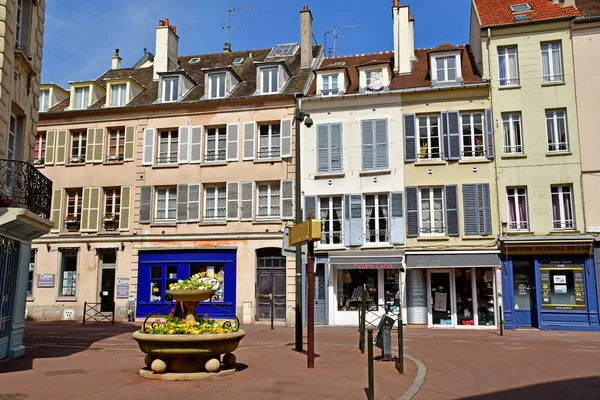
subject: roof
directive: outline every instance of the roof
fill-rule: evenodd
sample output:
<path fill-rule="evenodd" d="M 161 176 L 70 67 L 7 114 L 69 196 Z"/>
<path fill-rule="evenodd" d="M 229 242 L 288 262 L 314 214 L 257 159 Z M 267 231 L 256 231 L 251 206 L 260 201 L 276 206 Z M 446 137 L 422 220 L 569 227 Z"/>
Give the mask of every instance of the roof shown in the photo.
<path fill-rule="evenodd" d="M 574 18 L 580 15 L 579 11 L 575 7 L 571 6 L 566 7 L 559 4 L 555 4 L 550 0 L 473 0 L 480 19 L 482 28 L 511 25 L 534 21 L 542 21 L 569 18 Z M 525 3 L 529 4 L 532 10 L 513 13 L 509 6 L 523 4 Z M 515 21 L 514 16 L 519 14 L 527 15 L 527 19 L 520 21 Z"/>
<path fill-rule="evenodd" d="M 576 0 L 576 6 L 579 11 L 583 17 L 593 17 L 600 16 L 600 0 Z"/>
<path fill-rule="evenodd" d="M 249 97 L 256 92 L 256 82 L 257 66 L 253 63 L 262 61 L 273 62 L 283 61 L 292 74 L 286 85 L 280 93 L 291 95 L 304 92 L 307 81 L 311 75 L 310 69 L 304 69 L 300 67 L 301 62 L 300 49 L 292 56 L 266 58 L 272 48 L 253 50 L 184 56 L 178 58 L 178 68 L 174 72 L 185 72 L 196 84 L 179 103 L 188 103 L 198 101 L 204 96 L 204 76 L 208 69 L 231 67 L 236 74 L 241 78 L 240 82 L 226 99 Z M 109 79 L 132 78 L 145 89 L 130 101 L 124 108 L 146 106 L 153 105 L 158 98 L 158 81 L 153 81 L 153 66 L 142 68 L 132 68 L 109 69 L 94 81 L 105 88 Z M 57 112 L 64 111 L 69 105 L 69 98 L 49 109 L 48 112 Z M 87 109 L 102 109 L 106 102 L 105 95 Z M 313 54 L 316 59 L 321 51 L 321 45 L 314 45 Z M 237 58 L 244 58 L 243 63 L 233 65 L 233 61 Z M 193 58 L 200 58 L 198 62 L 188 63 Z"/>
<path fill-rule="evenodd" d="M 486 82 L 477 73 L 472 54 L 468 45 L 462 45 L 454 46 L 446 43 L 433 49 L 415 49 L 416 60 L 412 64 L 412 72 L 409 74 L 398 75 L 394 74 L 389 86 L 389 90 L 396 90 L 428 87 L 432 86 L 429 64 L 429 54 L 441 51 L 459 51 L 461 55 L 462 76 L 464 84 L 482 83 Z M 344 94 L 352 94 L 359 93 L 359 68 L 363 66 L 378 64 L 388 64 L 393 67 L 394 59 L 394 52 L 389 52 L 330 58 L 325 58 L 320 68 L 316 71 L 325 71 L 334 69 L 339 70 L 345 70 L 349 80 L 349 84 Z M 316 84 L 314 81 L 309 92 L 313 96 L 316 92 Z M 345 66 L 335 66 L 335 63 L 342 62 L 346 62 Z"/>

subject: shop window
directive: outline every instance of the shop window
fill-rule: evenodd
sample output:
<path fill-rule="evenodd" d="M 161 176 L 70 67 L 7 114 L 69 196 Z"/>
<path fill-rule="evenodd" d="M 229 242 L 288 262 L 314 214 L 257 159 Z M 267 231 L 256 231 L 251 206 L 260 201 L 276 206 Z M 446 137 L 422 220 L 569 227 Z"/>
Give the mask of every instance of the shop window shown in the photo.
<path fill-rule="evenodd" d="M 586 305 L 583 261 L 573 262 L 567 260 L 563 260 L 559 262 L 549 261 L 543 261 L 540 270 L 540 281 L 542 289 L 542 305 L 543 309 L 565 310 L 585 310 Z"/>
<path fill-rule="evenodd" d="M 30 260 L 28 272 L 27 294 L 28 299 L 29 298 L 33 297 L 33 285 L 35 269 L 36 261 L 36 249 L 31 249 L 30 256 Z"/>
<path fill-rule="evenodd" d="M 63 251 L 61 254 L 61 264 L 60 287 L 59 295 L 65 297 L 76 296 L 77 282 L 77 251 Z"/>
<path fill-rule="evenodd" d="M 392 312 L 400 312 L 400 269 L 385 269 L 384 272 L 384 282 L 385 304 L 388 310 Z"/>
<path fill-rule="evenodd" d="M 472 278 L 471 268 L 455 268 L 455 275 L 456 301 L 457 323 L 459 325 L 475 325 L 475 319 L 473 305 Z"/>
<path fill-rule="evenodd" d="M 163 301 L 161 285 L 163 278 L 163 270 L 162 266 L 150 266 L 150 302 L 159 302 Z"/>
<path fill-rule="evenodd" d="M 495 274 L 493 268 L 476 268 L 476 284 L 478 308 L 478 322 L 479 326 L 495 326 L 495 303 L 494 280 Z"/>
<path fill-rule="evenodd" d="M 366 290 L 366 297 L 367 305 L 373 310 L 377 310 L 378 300 L 378 270 L 366 270 L 344 269 L 337 269 L 337 301 L 338 311 L 357 311 L 361 304 L 362 295 Z"/>

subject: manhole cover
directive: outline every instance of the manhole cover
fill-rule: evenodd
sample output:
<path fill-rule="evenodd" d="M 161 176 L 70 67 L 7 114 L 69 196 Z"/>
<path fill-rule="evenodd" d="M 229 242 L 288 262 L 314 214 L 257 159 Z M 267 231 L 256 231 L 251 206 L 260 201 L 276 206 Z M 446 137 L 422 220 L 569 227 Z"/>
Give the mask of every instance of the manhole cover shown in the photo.
<path fill-rule="evenodd" d="M 50 371 L 46 371 L 46 375 L 51 376 L 67 375 L 76 374 L 80 374 L 86 372 L 81 369 L 72 369 L 70 370 L 60 370 Z M 0 400 L 4 400 L 1 397 Z"/>
<path fill-rule="evenodd" d="M 0 400 L 22 400 L 27 398 L 29 396 L 25 394 L 11 393 L 13 394 L 0 394 Z"/>

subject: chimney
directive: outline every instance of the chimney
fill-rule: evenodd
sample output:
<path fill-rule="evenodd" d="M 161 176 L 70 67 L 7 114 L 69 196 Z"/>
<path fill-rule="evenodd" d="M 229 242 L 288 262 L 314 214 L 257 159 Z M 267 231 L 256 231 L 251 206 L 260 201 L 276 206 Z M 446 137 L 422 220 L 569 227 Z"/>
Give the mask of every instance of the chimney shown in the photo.
<path fill-rule="evenodd" d="M 111 69 L 120 69 L 121 67 L 121 58 L 119 55 L 119 49 L 115 49 L 115 54 L 112 58 L 112 62 Z"/>
<path fill-rule="evenodd" d="M 412 14 L 409 14 L 409 21 L 410 35 L 409 52 L 411 59 L 412 60 L 416 60 L 415 51 L 414 53 L 415 47 L 415 41 L 414 30 L 415 22 L 413 17 Z"/>
<path fill-rule="evenodd" d="M 176 33 L 176 27 L 169 25 L 169 19 L 159 20 L 159 24 L 156 28 L 156 47 L 153 68 L 154 66 L 154 80 L 158 80 L 158 73 L 171 71 L 177 68 L 178 64 L 178 37 Z"/>
<path fill-rule="evenodd" d="M 307 5 L 300 11 L 300 30 L 301 28 L 300 37 L 301 61 L 301 68 L 311 68 L 313 60 L 312 37 L 312 23 L 313 19 L 312 14 Z"/>
<path fill-rule="evenodd" d="M 411 32 L 411 25 L 409 7 L 408 5 L 399 5 L 399 0 L 394 0 L 392 10 L 394 25 L 393 23 L 394 45 L 394 73 L 401 74 L 407 74 L 411 72 L 411 59 L 414 58 L 414 36 Z"/>
<path fill-rule="evenodd" d="M 223 53 L 224 51 L 224 53 L 228 53 L 232 51 L 231 48 L 231 44 L 229 43 L 224 43 Z"/>

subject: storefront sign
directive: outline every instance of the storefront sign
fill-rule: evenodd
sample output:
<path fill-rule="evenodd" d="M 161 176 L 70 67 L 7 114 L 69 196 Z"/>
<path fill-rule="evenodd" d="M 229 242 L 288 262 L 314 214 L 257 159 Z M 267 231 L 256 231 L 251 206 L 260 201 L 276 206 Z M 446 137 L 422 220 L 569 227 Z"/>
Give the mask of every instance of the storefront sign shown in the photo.
<path fill-rule="evenodd" d="M 559 245 L 552 245 L 542 244 L 540 245 L 506 245 L 505 250 L 506 254 L 515 255 L 538 254 L 590 254 L 592 248 L 590 244 Z"/>
<path fill-rule="evenodd" d="M 38 276 L 37 283 L 37 287 L 40 288 L 54 288 L 55 286 L 55 274 L 39 274 Z"/>
<path fill-rule="evenodd" d="M 124 298 L 128 298 L 129 296 L 129 290 L 130 282 L 129 278 L 117 278 L 116 285 L 117 299 Z"/>
<path fill-rule="evenodd" d="M 426 275 L 424 270 L 407 270 L 407 324 L 428 324 L 427 315 L 426 280 Z"/>
<path fill-rule="evenodd" d="M 581 309 L 585 309 L 586 305 L 585 292 L 584 269 L 582 264 L 568 260 L 561 260 L 557 261 L 550 261 L 540 265 L 540 277 L 542 301 L 542 309 L 566 310 Z"/>
<path fill-rule="evenodd" d="M 392 264 L 354 264 L 354 268 L 357 269 L 394 269 L 394 265 Z"/>

